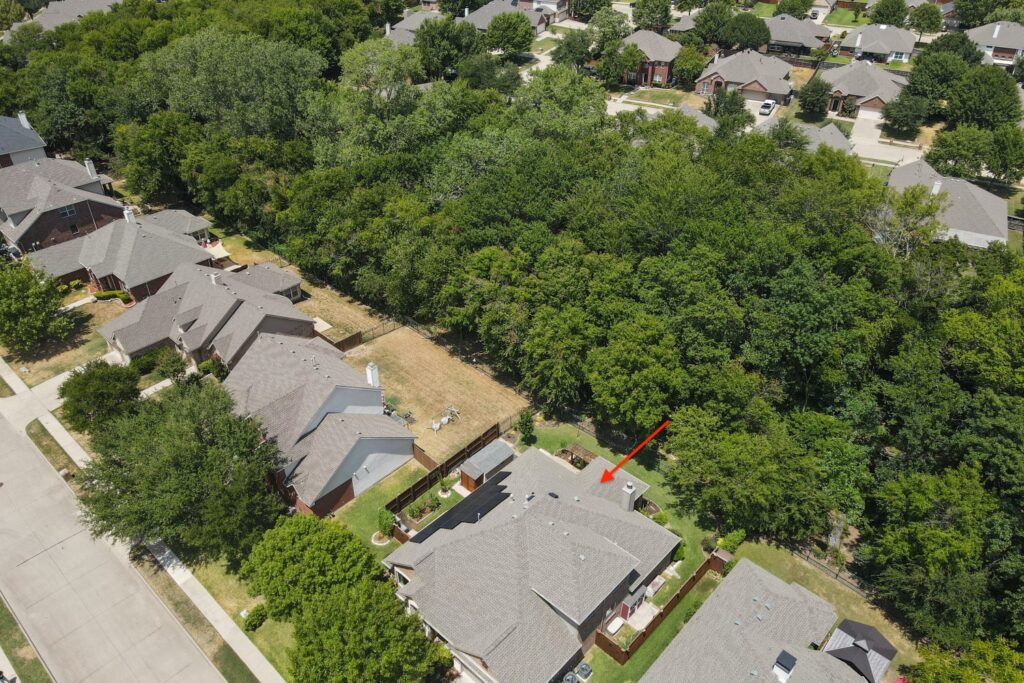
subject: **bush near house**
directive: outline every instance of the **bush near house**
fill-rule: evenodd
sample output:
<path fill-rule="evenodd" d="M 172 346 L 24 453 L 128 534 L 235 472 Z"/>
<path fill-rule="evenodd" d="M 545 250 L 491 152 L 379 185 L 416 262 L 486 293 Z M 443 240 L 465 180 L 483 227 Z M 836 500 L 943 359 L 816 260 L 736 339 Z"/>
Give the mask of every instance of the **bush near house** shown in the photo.
<path fill-rule="evenodd" d="M 115 298 L 119 299 L 122 303 L 129 303 L 133 299 L 129 293 L 119 290 L 100 290 L 94 294 L 95 300 L 102 301 L 110 300 Z"/>

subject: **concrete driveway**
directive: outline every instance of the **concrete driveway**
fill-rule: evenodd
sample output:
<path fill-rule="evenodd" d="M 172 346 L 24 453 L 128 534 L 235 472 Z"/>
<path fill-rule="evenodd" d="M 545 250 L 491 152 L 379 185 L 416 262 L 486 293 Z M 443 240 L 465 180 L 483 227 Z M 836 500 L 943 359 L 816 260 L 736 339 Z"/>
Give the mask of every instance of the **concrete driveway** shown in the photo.
<path fill-rule="evenodd" d="M 771 114 L 766 116 L 759 113 L 763 101 L 747 99 L 749 100 L 745 100 L 745 107 L 755 118 L 754 127 L 774 118 L 778 115 L 779 110 L 779 106 L 775 107 Z"/>
<path fill-rule="evenodd" d="M 853 152 L 866 159 L 875 159 L 901 165 L 913 162 L 920 159 L 924 154 L 923 150 L 916 146 L 884 143 L 881 138 L 883 119 L 862 115 L 855 120 L 851 133 L 850 140 Z"/>
<path fill-rule="evenodd" d="M 56 681 L 63 683 L 161 682 L 178 681 L 222 683 L 224 679 L 129 563 L 124 549 L 92 538 L 80 520 L 76 498 L 27 437 L 0 415 L 0 481 L 0 589 Z M 17 398 L 0 399 L 0 414 L 5 404 Z"/>

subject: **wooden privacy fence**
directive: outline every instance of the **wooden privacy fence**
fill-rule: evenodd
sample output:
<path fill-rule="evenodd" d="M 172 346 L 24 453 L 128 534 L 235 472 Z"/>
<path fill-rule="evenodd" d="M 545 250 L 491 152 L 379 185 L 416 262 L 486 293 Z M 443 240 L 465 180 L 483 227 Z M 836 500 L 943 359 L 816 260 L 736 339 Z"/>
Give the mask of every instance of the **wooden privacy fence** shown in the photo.
<path fill-rule="evenodd" d="M 625 664 L 700 580 L 709 571 L 723 572 L 726 562 L 724 558 L 716 553 L 712 553 L 704 561 L 678 589 L 662 609 L 652 620 L 644 630 L 640 631 L 628 647 L 624 648 L 615 643 L 603 630 L 603 626 L 596 632 L 595 644 L 603 651 L 621 665 Z"/>
<path fill-rule="evenodd" d="M 433 464 L 433 468 L 422 459 L 415 458 L 430 470 L 425 476 L 418 480 L 386 504 L 385 508 L 396 515 L 456 469 L 466 460 L 485 446 L 497 439 L 502 432 L 502 425 L 501 422 L 494 424 L 479 435 L 463 448 L 439 465 L 423 453 L 421 457 Z"/>

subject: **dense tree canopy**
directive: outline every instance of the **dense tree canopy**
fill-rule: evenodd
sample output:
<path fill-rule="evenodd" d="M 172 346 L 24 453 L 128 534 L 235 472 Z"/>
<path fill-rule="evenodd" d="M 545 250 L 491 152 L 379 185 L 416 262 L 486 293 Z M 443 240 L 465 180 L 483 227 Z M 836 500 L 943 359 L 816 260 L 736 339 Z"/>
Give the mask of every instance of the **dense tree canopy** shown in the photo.
<path fill-rule="evenodd" d="M 18 264 L 0 263 L 0 344 L 23 355 L 29 355 L 47 343 L 61 342 L 71 335 L 75 327 L 74 317 L 60 312 L 63 301 L 63 294 L 59 282 L 34 269 L 26 260 Z"/>
<path fill-rule="evenodd" d="M 739 49 L 756 49 L 770 41 L 770 32 L 764 20 L 751 13 L 741 13 L 732 17 L 721 30 L 721 37 L 725 44 L 733 46 Z"/>
<path fill-rule="evenodd" d="M 59 395 L 62 400 L 62 416 L 71 428 L 80 432 L 93 432 L 104 427 L 108 420 L 133 411 L 139 398 L 139 374 L 134 367 L 107 364 L 103 359 L 89 363 L 72 373 L 59 388 Z"/>
<path fill-rule="evenodd" d="M 672 23 L 671 8 L 671 0 L 636 0 L 632 14 L 633 23 L 636 28 L 660 32 L 666 28 Z"/>
<path fill-rule="evenodd" d="M 879 0 L 871 9 L 871 16 L 873 23 L 899 26 L 903 26 L 907 18 L 908 12 L 908 8 L 905 0 Z"/>

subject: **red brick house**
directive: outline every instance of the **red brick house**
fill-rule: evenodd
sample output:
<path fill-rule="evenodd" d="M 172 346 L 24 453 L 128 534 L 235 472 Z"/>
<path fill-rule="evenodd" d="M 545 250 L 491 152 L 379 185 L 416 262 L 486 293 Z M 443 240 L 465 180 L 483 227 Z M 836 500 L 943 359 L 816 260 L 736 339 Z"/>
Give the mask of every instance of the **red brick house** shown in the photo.
<path fill-rule="evenodd" d="M 738 90 L 745 99 L 759 101 L 771 98 L 780 101 L 786 101 L 792 92 L 792 84 L 789 79 L 790 64 L 780 59 L 751 50 L 745 50 L 716 60 L 705 69 L 695 84 L 697 93 L 704 96 L 710 96 L 718 89 Z"/>
<path fill-rule="evenodd" d="M 652 31 L 646 30 L 639 30 L 624 39 L 624 43 L 628 45 L 634 45 L 639 48 L 646 58 L 636 71 L 624 73 L 624 80 L 629 83 L 639 85 L 668 85 L 671 80 L 674 61 L 681 48 L 680 44 Z"/>
<path fill-rule="evenodd" d="M 25 252 L 45 248 L 86 235 L 123 216 L 121 203 L 104 193 L 113 181 L 108 177 L 97 173 L 90 159 L 84 165 L 68 160 L 41 158 L 0 169 L 0 230 L 7 242 Z"/>

